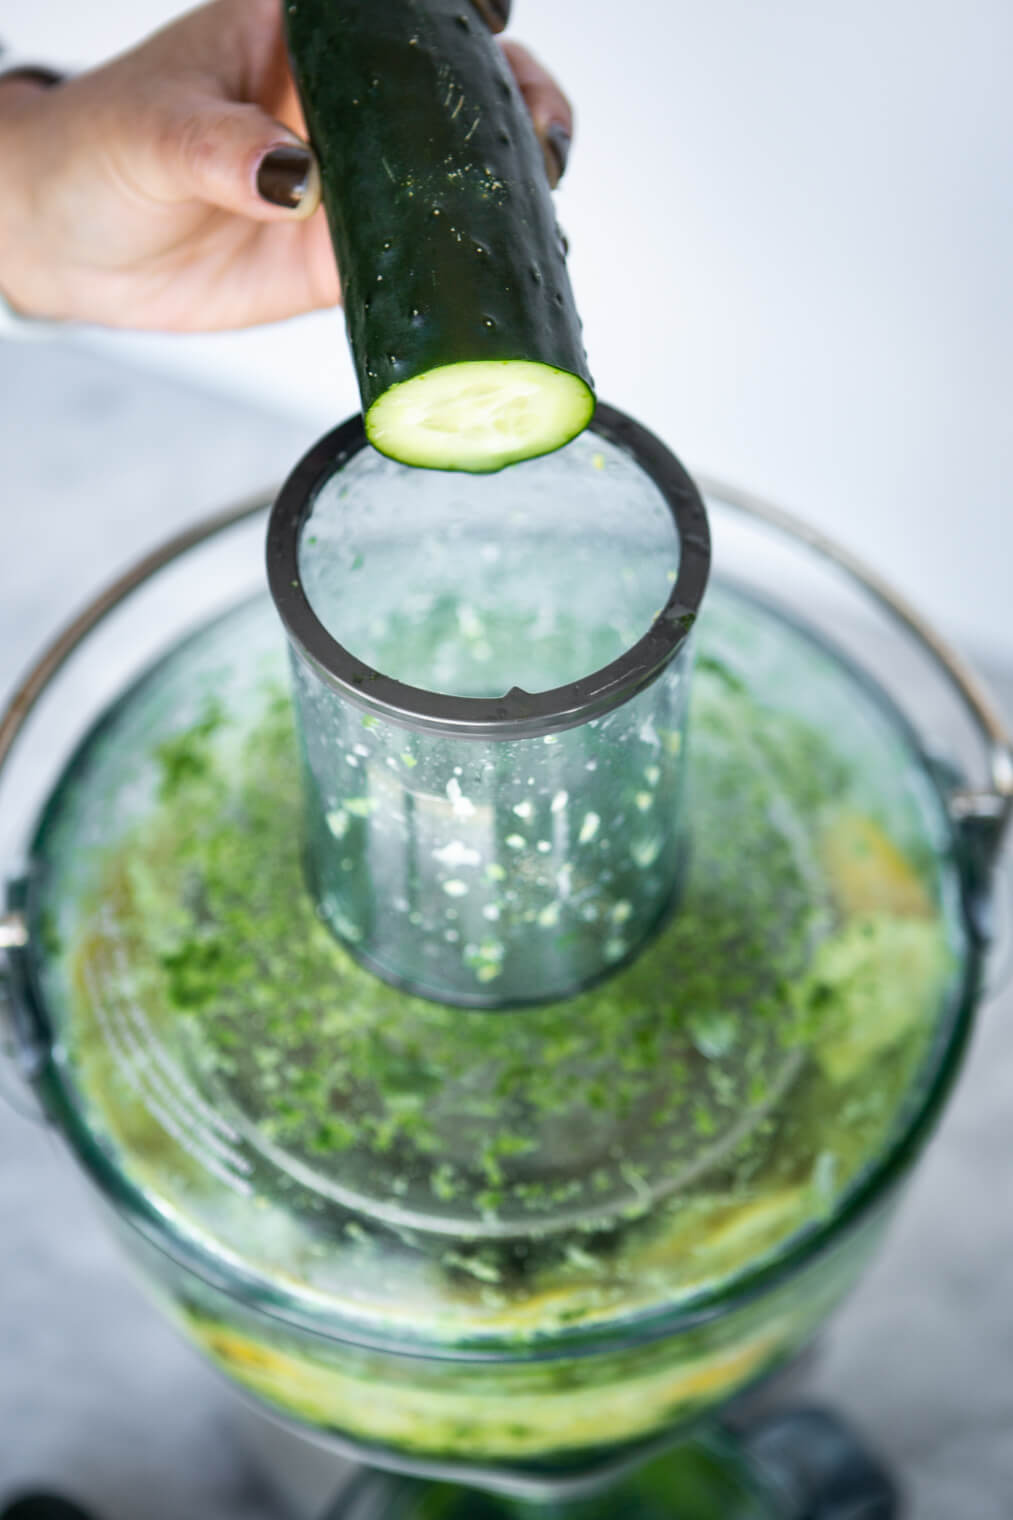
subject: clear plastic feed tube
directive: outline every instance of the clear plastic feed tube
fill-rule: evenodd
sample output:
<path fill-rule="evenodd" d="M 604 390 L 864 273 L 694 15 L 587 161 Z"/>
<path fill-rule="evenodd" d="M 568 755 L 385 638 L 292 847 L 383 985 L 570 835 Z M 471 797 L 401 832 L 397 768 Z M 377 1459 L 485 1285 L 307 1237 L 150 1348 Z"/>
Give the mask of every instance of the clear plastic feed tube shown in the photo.
<path fill-rule="evenodd" d="M 558 453 L 485 478 L 406 469 L 366 448 L 355 422 L 327 437 L 294 472 L 275 508 L 269 540 L 270 585 L 290 638 L 305 777 L 307 871 L 323 917 L 349 950 L 387 979 L 428 998 L 471 1006 L 506 1007 L 568 996 L 625 961 L 645 943 L 677 898 L 683 858 L 683 784 L 692 626 L 706 582 L 710 546 L 703 506 L 688 476 L 655 438 L 604 407 L 591 431 Z"/>

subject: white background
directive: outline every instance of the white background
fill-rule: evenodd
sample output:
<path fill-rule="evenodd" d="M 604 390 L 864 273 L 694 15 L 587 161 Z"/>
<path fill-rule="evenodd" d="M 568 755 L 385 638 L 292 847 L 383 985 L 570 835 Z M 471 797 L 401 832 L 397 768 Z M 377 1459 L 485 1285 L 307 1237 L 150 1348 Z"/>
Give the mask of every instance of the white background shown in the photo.
<path fill-rule="evenodd" d="M 578 104 L 579 135 L 559 207 L 599 392 L 654 426 L 689 463 L 775 497 L 865 553 L 965 644 L 993 654 L 1013 653 L 1013 168 L 1013 0 L 585 0 L 515 0 L 513 30 L 550 61 Z M 108 339 L 118 348 L 329 424 L 357 404 L 340 315 L 327 314 L 259 332 L 201 339 Z M 0 29 L 14 48 L 59 62 L 83 64 L 117 49 L 181 8 L 170 0 L 4 0 Z"/>

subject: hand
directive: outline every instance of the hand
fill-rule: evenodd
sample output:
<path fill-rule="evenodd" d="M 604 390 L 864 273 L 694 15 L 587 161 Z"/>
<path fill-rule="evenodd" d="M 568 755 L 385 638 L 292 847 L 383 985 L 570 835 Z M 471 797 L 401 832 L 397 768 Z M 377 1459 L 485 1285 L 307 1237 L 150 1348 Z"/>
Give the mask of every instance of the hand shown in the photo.
<path fill-rule="evenodd" d="M 180 332 L 234 328 L 285 318 L 340 301 L 339 281 L 320 199 L 319 173 L 311 151 L 285 53 L 279 0 L 213 0 L 104 66 L 48 89 L 30 79 L 0 80 L 0 289 L 23 314 L 106 325 Z M 540 136 L 553 183 L 564 166 L 573 115 L 560 89 L 523 48 L 506 42 L 505 49 Z M 510 0 L 472 0 L 496 31 L 503 27 Z"/>

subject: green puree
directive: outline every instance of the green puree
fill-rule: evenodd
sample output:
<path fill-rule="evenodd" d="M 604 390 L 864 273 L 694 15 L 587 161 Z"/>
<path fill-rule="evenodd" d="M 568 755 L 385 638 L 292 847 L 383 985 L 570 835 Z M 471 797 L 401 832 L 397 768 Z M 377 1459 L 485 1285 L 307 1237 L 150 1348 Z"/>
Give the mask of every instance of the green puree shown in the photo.
<path fill-rule="evenodd" d="M 300 764 L 279 662 L 251 637 L 244 684 L 233 672 L 237 630 L 225 619 L 207 649 L 147 678 L 93 745 L 43 839 L 49 919 L 43 980 L 62 1035 L 69 1090 L 116 1168 L 153 1203 L 169 1230 L 288 1309 L 272 1323 L 215 1292 L 153 1264 L 191 1331 L 241 1382 L 300 1417 L 396 1447 L 471 1455 L 529 1455 L 633 1437 L 727 1394 L 805 1335 L 845 1286 L 845 1268 L 768 1306 L 764 1300 L 688 1335 L 620 1353 L 629 1317 L 733 1282 L 833 1211 L 904 1119 L 947 1004 L 956 958 L 935 820 L 908 744 L 849 675 L 797 637 L 817 724 L 768 700 L 803 690 L 773 662 L 747 689 L 733 657 L 743 646 L 759 663 L 765 614 L 733 609 L 704 623 L 693 692 L 688 755 L 692 849 L 678 912 L 636 962 L 575 999 L 525 1011 L 471 1012 L 406 996 L 359 967 L 319 919 L 303 881 Z M 342 1343 L 342 1330 L 432 1347 L 482 1345 L 506 1356 L 495 1368 L 358 1353 Z M 528 1352 L 588 1327 L 615 1326 L 620 1351 L 595 1358 L 527 1363 Z"/>
<path fill-rule="evenodd" d="M 679 912 L 635 965 L 577 999 L 523 1012 L 474 1013 L 406 997 L 356 965 L 319 921 L 301 878 L 299 776 L 287 696 L 269 693 L 247 732 L 212 704 L 197 723 L 159 746 L 159 793 L 148 815 L 109 851 L 74 954 L 76 1060 L 88 1097 L 144 1185 L 174 1199 L 184 1227 L 367 1318 L 407 1318 L 421 1333 L 538 1332 L 684 1295 L 735 1271 L 826 1210 L 885 1138 L 924 1048 L 950 967 L 944 932 L 927 883 L 874 821 L 849 803 L 847 769 L 803 723 L 763 714 L 722 666 L 704 659 L 697 675 L 692 737 L 695 850 Z M 120 1040 L 93 1018 L 97 989 L 108 1005 L 127 1007 L 237 1135 L 257 1204 L 219 1186 L 199 1147 L 183 1149 L 129 1083 Z M 863 871 L 876 887 L 863 905 Z"/>

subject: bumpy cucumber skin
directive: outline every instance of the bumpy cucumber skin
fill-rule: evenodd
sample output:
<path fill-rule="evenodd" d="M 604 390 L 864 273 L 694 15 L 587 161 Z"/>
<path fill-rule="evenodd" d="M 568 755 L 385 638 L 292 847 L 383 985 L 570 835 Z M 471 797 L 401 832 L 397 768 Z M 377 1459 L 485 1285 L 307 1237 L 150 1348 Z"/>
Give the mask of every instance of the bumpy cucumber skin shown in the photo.
<path fill-rule="evenodd" d="M 392 386 L 440 366 L 471 360 L 530 360 L 572 373 L 591 388 L 581 331 L 542 156 L 527 109 L 500 50 L 470 0 L 287 0 L 284 9 L 290 55 L 313 145 L 321 162 L 324 202 L 341 275 L 347 324 L 365 413 Z M 573 434 L 588 422 L 594 401 L 589 394 L 587 416 L 574 418 Z"/>

